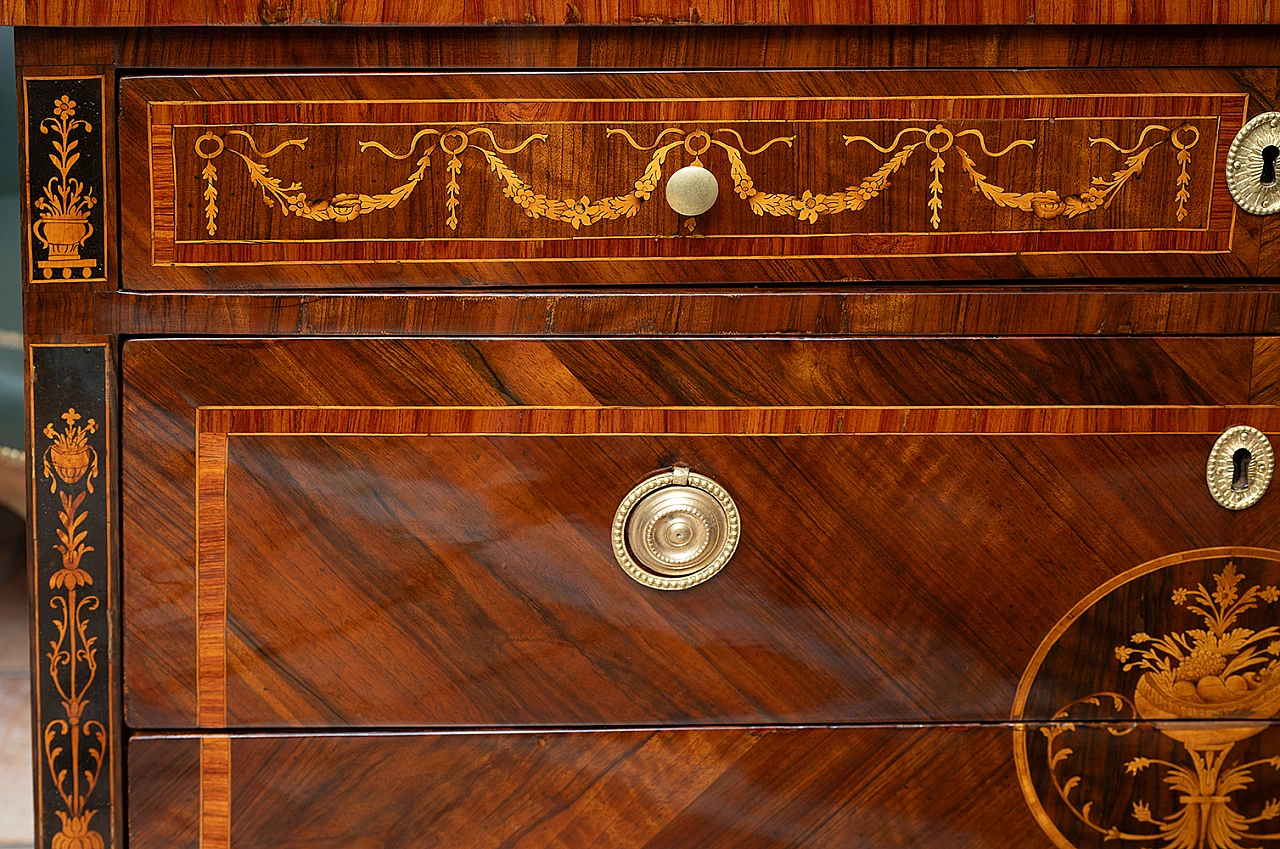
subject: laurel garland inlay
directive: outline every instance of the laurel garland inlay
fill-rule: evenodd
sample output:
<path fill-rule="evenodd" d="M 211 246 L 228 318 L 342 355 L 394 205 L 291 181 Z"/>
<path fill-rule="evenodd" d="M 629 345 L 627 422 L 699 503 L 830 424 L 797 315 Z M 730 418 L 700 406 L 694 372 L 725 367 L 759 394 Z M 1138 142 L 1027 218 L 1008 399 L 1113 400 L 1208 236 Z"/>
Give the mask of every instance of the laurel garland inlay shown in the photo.
<path fill-rule="evenodd" d="M 619 137 L 637 150 L 653 152 L 630 192 L 606 197 L 553 198 L 536 190 L 502 158 L 519 153 L 534 142 L 547 142 L 548 134 L 534 132 L 514 147 L 500 146 L 493 131 L 486 127 L 419 130 L 404 153 L 396 153 L 377 141 L 360 141 L 360 153 L 373 149 L 396 161 L 417 157 L 405 183 L 380 194 L 340 193 L 329 199 L 309 199 L 300 182 L 285 182 L 271 174 L 266 162 L 290 146 L 304 151 L 308 138 L 290 139 L 263 153 L 251 133 L 233 129 L 220 136 L 208 130 L 195 141 L 195 153 L 206 162 L 203 167 L 206 230 L 214 236 L 219 216 L 216 160 L 226 151 L 241 159 L 268 207 L 279 207 L 282 214 L 317 221 L 349 221 L 366 214 L 398 206 L 423 182 L 437 148 L 445 155 L 447 227 L 456 232 L 463 191 L 464 153 L 475 151 L 501 183 L 503 195 L 522 208 L 529 218 L 565 222 L 576 230 L 599 222 L 633 217 L 659 186 L 668 158 L 681 147 L 698 167 L 713 148 L 725 152 L 736 194 L 759 216 L 792 217 L 814 225 L 820 216 L 860 210 L 889 187 L 891 177 L 902 169 L 922 144 L 932 155 L 929 164 L 929 225 L 935 230 L 940 229 L 947 153 L 954 149 L 973 192 L 997 207 L 1030 213 L 1041 219 L 1072 218 L 1109 207 L 1133 177 L 1140 176 L 1152 151 L 1169 140 L 1180 168 L 1173 197 L 1179 222 L 1185 219 L 1191 194 L 1191 151 L 1199 141 L 1199 131 L 1186 122 L 1174 128 L 1154 123 L 1143 128 L 1135 145 L 1125 149 L 1108 137 L 1088 138 L 1089 146 L 1106 145 L 1125 156 L 1122 167 L 1107 177 L 1093 177 L 1085 190 L 1064 197 L 1054 190 L 1014 191 L 990 182 L 958 139 L 972 136 L 987 159 L 999 159 L 1019 147 L 1034 148 L 1035 140 L 1017 139 L 998 152 L 989 151 L 983 132 L 971 128 L 954 132 L 939 122 L 933 128 L 911 127 L 904 129 L 885 147 L 864 136 L 843 136 L 846 147 L 861 142 L 890 157 L 868 176 L 841 191 L 820 194 L 805 188 L 800 194 L 759 192 L 744 159 L 758 155 L 778 143 L 792 148 L 796 136 L 781 136 L 751 150 L 736 130 L 723 128 L 711 132 L 665 127 L 645 146 L 622 128 L 606 128 L 606 138 Z M 226 144 L 232 137 L 246 139 L 251 155 Z M 1145 143 L 1152 132 L 1166 133 L 1166 138 Z"/>

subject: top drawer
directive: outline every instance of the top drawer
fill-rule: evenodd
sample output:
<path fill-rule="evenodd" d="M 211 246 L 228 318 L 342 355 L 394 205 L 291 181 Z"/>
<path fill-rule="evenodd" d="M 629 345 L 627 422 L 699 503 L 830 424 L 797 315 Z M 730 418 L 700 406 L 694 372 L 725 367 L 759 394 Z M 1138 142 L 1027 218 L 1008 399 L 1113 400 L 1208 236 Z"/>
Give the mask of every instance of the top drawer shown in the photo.
<path fill-rule="evenodd" d="M 132 78 L 122 81 L 121 156 L 123 227 L 125 286 L 140 289 L 230 289 L 365 286 L 741 283 L 887 279 L 1104 276 L 1251 276 L 1259 271 L 1259 219 L 1237 210 L 1227 189 L 1224 163 L 1233 138 L 1259 105 L 1229 71 L 1161 70 L 1011 71 L 342 74 Z M 689 210 L 713 190 L 719 195 L 701 215 L 679 214 L 668 201 Z"/>

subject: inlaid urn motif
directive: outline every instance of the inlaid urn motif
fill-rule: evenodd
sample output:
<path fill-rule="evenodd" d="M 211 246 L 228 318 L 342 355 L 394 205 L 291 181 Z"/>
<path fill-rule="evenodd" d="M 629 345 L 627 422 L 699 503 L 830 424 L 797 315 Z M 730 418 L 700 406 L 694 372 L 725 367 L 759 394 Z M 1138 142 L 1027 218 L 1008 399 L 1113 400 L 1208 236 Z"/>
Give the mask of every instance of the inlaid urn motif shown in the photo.
<path fill-rule="evenodd" d="M 1191 552 L 1140 566 L 1104 585 L 1063 619 L 1041 646 L 1019 685 L 1013 719 L 1050 712 L 1054 720 L 1040 727 L 1020 726 L 1015 733 L 1015 756 L 1024 793 L 1037 819 L 1058 847 L 1085 847 L 1116 843 L 1163 849 L 1248 849 L 1280 840 L 1280 830 L 1267 824 L 1280 819 L 1280 736 L 1270 723 L 1280 710 L 1280 552 L 1237 548 Z M 1107 650 L 1103 642 L 1131 623 L 1136 626 Z"/>
<path fill-rule="evenodd" d="M 91 468 L 93 472 L 88 483 L 88 491 L 93 492 L 92 480 L 97 474 L 97 454 L 88 444 L 88 437 L 97 430 L 96 422 L 91 417 L 84 426 L 77 424 L 82 418 L 73 407 L 61 416 L 67 425 L 59 432 L 51 423 L 46 426 L 43 434 L 52 441 L 45 453 L 44 476 L 51 480 L 50 466 L 64 483 L 70 485 L 78 483 Z M 56 491 L 56 482 L 51 485 L 51 491 Z"/>
<path fill-rule="evenodd" d="M 42 187 L 43 195 L 34 201 L 39 216 L 32 226 L 32 233 L 47 253 L 47 259 L 38 263 L 45 277 L 52 277 L 56 269 L 67 279 L 78 269 L 84 278 L 91 276 L 96 265 L 96 260 L 81 257 L 81 249 L 95 230 L 89 220 L 91 209 L 98 203 L 91 187 L 72 173 L 81 158 L 79 135 L 89 135 L 95 130 L 90 122 L 76 117 L 78 103 L 64 94 L 53 103 L 54 116 L 41 121 L 38 128 L 42 134 L 51 135 L 53 152 L 49 157 L 56 172 Z"/>

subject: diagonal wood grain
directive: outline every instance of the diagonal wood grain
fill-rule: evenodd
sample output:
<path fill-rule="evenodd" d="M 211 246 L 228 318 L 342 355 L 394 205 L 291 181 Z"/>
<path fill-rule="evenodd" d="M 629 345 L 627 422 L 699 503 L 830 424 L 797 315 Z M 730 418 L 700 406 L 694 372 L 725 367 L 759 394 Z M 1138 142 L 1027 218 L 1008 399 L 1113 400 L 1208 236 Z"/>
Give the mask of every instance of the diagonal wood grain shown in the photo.
<path fill-rule="evenodd" d="M 130 814 L 128 823 L 130 842 L 149 841 L 145 837 L 140 838 L 138 833 L 154 835 L 149 842 L 174 849 L 200 849 L 201 801 L 201 739 L 192 737 L 166 739 L 163 745 L 140 745 L 133 743 L 128 747 L 129 771 L 127 782 L 127 798 Z"/>
<path fill-rule="evenodd" d="M 1082 847 L 1102 844 L 1064 808 L 1041 769 L 1019 778 L 1014 762 L 1014 728 L 999 727 L 765 728 L 444 734 L 266 735 L 231 739 L 231 844 L 242 849 L 297 849 L 333 845 L 363 849 L 405 849 L 426 845 L 476 849 L 583 849 L 605 845 L 625 849 L 822 849 L 826 847 L 1018 847 L 1046 849 L 1055 845 L 1038 821 L 1023 792 L 1037 799 L 1045 822 Z M 1073 770 L 1083 778 L 1074 795 L 1091 802 L 1096 820 L 1135 832 L 1156 830 L 1130 815 L 1133 801 L 1144 802 L 1157 819 L 1176 814 L 1182 794 L 1146 770 L 1125 770 L 1126 752 L 1142 752 L 1181 764 L 1189 756 L 1174 740 L 1147 726 L 1114 738 L 1100 725 L 1076 729 L 1094 741 L 1073 756 Z M 146 797 L 148 805 L 132 805 L 130 845 L 142 849 L 194 845 L 190 775 L 197 751 L 190 738 L 139 735 L 129 745 L 132 763 L 172 763 L 183 778 L 175 784 L 155 769 L 134 773 L 130 801 Z M 1277 771 L 1254 765 L 1249 788 L 1230 792 L 1229 807 L 1253 816 L 1280 788 Z M 1227 755 L 1232 768 L 1273 752 L 1278 730 L 1271 726 Z M 1250 833 L 1266 832 L 1266 822 L 1247 826 Z M 207 839 L 200 849 L 218 847 Z"/>
<path fill-rule="evenodd" d="M 920 846 L 1048 845 L 1023 803 L 1013 769 L 1009 729 L 749 729 L 658 732 L 630 731 L 572 734 L 400 735 L 233 738 L 231 844 L 242 849 L 296 849 L 321 843 L 366 849 L 438 845 L 462 849 L 615 846 L 621 849 L 684 849 L 694 847 Z M 183 841 L 180 787 L 168 816 L 154 808 L 131 818 L 131 846 L 152 849 Z M 191 750 L 185 740 L 140 737 L 131 742 L 131 755 L 152 759 L 169 749 Z M 157 772 L 138 772 L 131 793 L 161 795 L 165 781 Z M 207 838 L 201 849 L 217 849 Z"/>
<path fill-rule="evenodd" d="M 1200 547 L 1229 535 L 1229 516 L 1208 499 L 1200 474 L 1178 474 L 1206 449 L 1211 437 L 860 437 L 376 438 L 272 438 L 236 438 L 229 481 L 228 625 L 245 645 L 232 667 L 251 670 L 261 689 L 228 680 L 229 722 L 235 725 L 671 723 L 753 718 L 758 721 L 997 719 L 1006 714 L 1021 667 L 1060 613 L 1109 574 L 1171 550 Z M 633 584 L 614 563 L 607 541 L 615 507 L 637 476 L 670 463 L 686 463 L 721 482 L 737 499 L 746 532 L 735 562 L 712 582 L 686 593 L 653 593 Z M 282 715 L 262 700 L 263 693 L 306 701 Z"/>
<path fill-rule="evenodd" d="M 1280 399 L 1280 340 L 1272 336 L 1256 339 L 1254 346 L 1250 390 L 1250 404 L 1276 404 Z"/>
<path fill-rule="evenodd" d="M 229 727 L 971 720 L 1007 717 L 1017 679 L 1039 640 L 1070 607 L 1108 577 L 1169 552 L 1231 543 L 1265 545 L 1274 538 L 1267 501 L 1242 518 L 1216 506 L 1204 486 L 1204 457 L 1231 407 L 1188 430 L 1187 406 L 1152 418 L 1120 411 L 1100 433 L 1048 415 L 1039 435 L 942 433 L 968 418 L 1012 414 L 1005 408 L 919 417 L 906 434 L 898 417 L 866 434 L 791 435 L 791 426 L 756 435 L 766 418 L 735 420 L 719 404 L 847 403 L 851 432 L 862 405 L 879 403 L 989 405 L 1033 399 L 1067 415 L 1076 404 L 1239 402 L 1247 388 L 1252 340 L 1206 340 L 1169 346 L 1149 340 L 754 341 L 355 341 L 131 343 L 126 352 L 126 532 L 129 713 L 135 727 L 189 727 L 195 720 L 194 427 L 226 430 L 226 633 L 208 632 L 226 658 L 226 722 Z M 637 480 L 680 462 L 726 485 L 743 511 L 744 540 L 729 570 L 686 593 L 659 594 L 634 584 L 613 561 L 608 532 L 617 503 Z M 647 430 L 576 435 L 591 416 L 547 409 L 534 435 L 520 435 L 538 412 L 505 405 L 585 400 L 614 409 L 616 404 L 693 405 L 709 409 L 640 415 Z M 491 406 L 497 430 L 449 435 L 441 421 L 469 422 L 466 411 L 429 411 L 432 406 Z M 343 403 L 425 405 L 425 412 L 328 407 Z M 682 415 L 719 428 L 681 432 Z M 245 401 L 289 409 L 215 409 Z"/>

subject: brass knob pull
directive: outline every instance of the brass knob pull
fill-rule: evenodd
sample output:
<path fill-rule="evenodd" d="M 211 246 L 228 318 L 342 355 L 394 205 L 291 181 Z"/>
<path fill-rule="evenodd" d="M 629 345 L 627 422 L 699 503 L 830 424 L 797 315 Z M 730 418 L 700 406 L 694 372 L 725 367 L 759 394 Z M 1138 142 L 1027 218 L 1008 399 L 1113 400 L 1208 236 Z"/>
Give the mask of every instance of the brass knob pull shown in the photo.
<path fill-rule="evenodd" d="M 650 477 L 634 488 L 621 502 L 614 519 L 612 537 L 615 556 L 621 566 L 636 581 L 655 589 L 672 590 L 686 589 L 708 580 L 725 566 L 734 554 L 740 537 L 741 520 L 735 503 L 725 490 L 712 480 L 681 466 L 670 471 Z"/>
<path fill-rule="evenodd" d="M 668 181 L 665 193 L 669 205 L 680 215 L 694 217 L 706 212 L 713 206 L 718 196 L 719 186 L 715 174 L 698 164 L 682 167 L 672 175 Z"/>
<path fill-rule="evenodd" d="M 1274 468 L 1273 448 L 1265 434 L 1250 426 L 1235 426 L 1224 431 L 1211 449 L 1207 465 L 1207 483 L 1213 497 L 1223 507 L 1233 510 L 1242 510 L 1254 505 L 1265 493 L 1272 479 Z"/>

